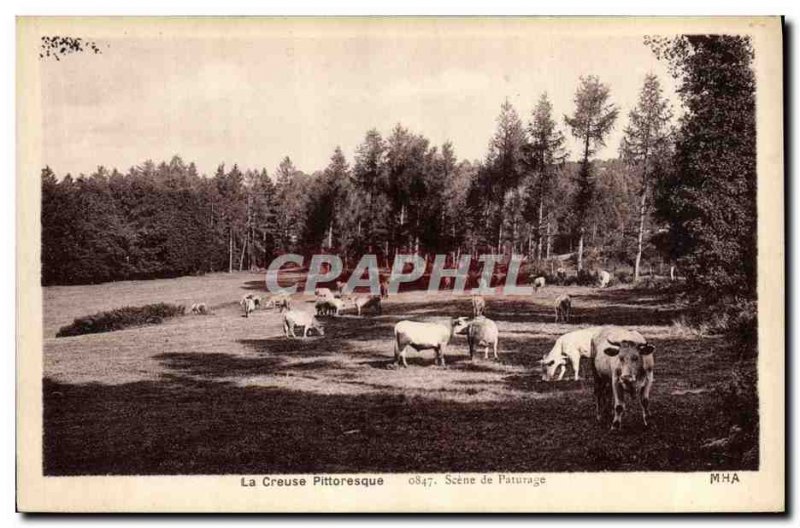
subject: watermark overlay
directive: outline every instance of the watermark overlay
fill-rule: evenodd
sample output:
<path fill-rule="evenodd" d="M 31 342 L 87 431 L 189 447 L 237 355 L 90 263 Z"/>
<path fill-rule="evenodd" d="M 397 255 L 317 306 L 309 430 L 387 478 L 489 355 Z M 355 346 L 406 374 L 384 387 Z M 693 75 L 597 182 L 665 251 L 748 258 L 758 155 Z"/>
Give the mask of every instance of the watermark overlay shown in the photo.
<path fill-rule="evenodd" d="M 344 283 L 343 293 L 350 293 L 359 288 L 368 287 L 371 295 L 381 295 L 382 284 L 390 294 L 397 294 L 402 283 L 412 284 L 424 279 L 429 270 L 426 291 L 433 292 L 448 288 L 452 284 L 452 294 L 495 295 L 507 295 L 528 296 L 533 294 L 534 288 L 529 285 L 518 285 L 521 266 L 525 259 L 521 254 L 512 256 L 493 254 L 480 255 L 476 260 L 470 255 L 461 255 L 452 267 L 447 267 L 448 255 L 436 254 L 429 269 L 429 261 L 416 254 L 396 254 L 388 276 L 382 279 L 377 254 L 364 254 L 348 276 L 343 276 L 344 266 L 340 256 L 333 254 L 318 254 L 311 257 L 303 293 L 313 295 L 320 284 L 335 281 Z M 283 267 L 292 264 L 303 269 L 306 262 L 304 255 L 290 253 L 279 256 L 270 263 L 266 273 L 266 284 L 268 292 L 276 294 L 293 294 L 298 292 L 301 283 L 280 286 L 278 279 Z M 481 270 L 476 287 L 467 290 L 467 284 L 472 274 L 472 266 L 475 261 L 481 263 Z M 506 263 L 507 267 L 501 275 L 496 273 L 497 265 Z M 493 280 L 499 276 L 503 285 L 491 286 Z"/>

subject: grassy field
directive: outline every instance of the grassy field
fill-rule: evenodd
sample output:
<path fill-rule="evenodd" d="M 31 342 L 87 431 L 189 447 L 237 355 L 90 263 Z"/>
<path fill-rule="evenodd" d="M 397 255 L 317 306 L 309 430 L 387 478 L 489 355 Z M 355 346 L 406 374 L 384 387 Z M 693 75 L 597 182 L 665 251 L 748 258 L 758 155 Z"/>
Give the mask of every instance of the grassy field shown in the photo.
<path fill-rule="evenodd" d="M 470 298 L 410 291 L 388 299 L 381 316 L 356 317 L 352 309 L 340 318 L 327 318 L 325 338 L 284 339 L 278 312 L 259 311 L 244 319 L 237 303 L 244 293 L 263 290 L 262 276 L 243 273 L 44 289 L 44 470 L 49 475 L 104 474 L 205 474 L 400 471 L 684 471 L 758 468 L 758 451 L 752 444 L 713 442 L 727 436 L 737 416 L 723 404 L 733 353 L 720 338 L 699 337 L 672 322 L 681 314 L 669 294 L 648 293 L 622 288 L 549 287 L 531 297 L 488 297 L 487 315 L 500 326 L 500 361 L 469 359 L 465 338 L 456 336 L 447 353 L 447 368 L 433 367 L 433 352 L 409 353 L 409 369 L 386 368 L 393 361 L 392 326 L 399 320 L 470 314 Z M 625 416 L 623 433 L 613 433 L 596 422 L 591 380 L 542 383 L 537 364 L 559 335 L 578 327 L 614 323 L 639 330 L 656 346 L 655 384 L 652 394 L 652 428 L 644 430 L 636 407 Z M 58 328 L 83 315 L 127 305 L 207 302 L 214 315 L 179 317 L 159 325 L 98 334 L 55 339 Z M 553 299 L 565 290 L 573 296 L 574 320 L 569 324 L 553 324 Z M 311 299 L 297 296 L 296 304 L 312 311 Z M 581 375 L 590 378 L 587 363 Z"/>

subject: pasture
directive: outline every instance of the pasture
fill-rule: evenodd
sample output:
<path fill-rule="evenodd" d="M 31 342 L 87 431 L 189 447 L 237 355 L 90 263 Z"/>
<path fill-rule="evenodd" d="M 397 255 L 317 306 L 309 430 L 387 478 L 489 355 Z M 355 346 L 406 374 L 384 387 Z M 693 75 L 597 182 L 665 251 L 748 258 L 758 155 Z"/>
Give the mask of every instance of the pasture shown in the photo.
<path fill-rule="evenodd" d="M 681 313 L 670 294 L 638 291 L 622 287 L 606 289 L 548 286 L 531 297 L 487 297 L 486 315 L 497 322 L 500 332 L 499 361 L 484 360 L 481 352 L 470 362 L 465 337 L 455 336 L 446 354 L 447 368 L 433 366 L 433 352 L 408 352 L 409 369 L 393 369 L 392 327 L 398 320 L 470 315 L 471 298 L 448 293 L 405 292 L 385 300 L 382 315 L 355 316 L 353 308 L 336 318 L 323 318 L 325 338 L 285 339 L 278 312 L 260 309 L 245 319 L 237 302 L 246 292 L 264 293 L 261 275 L 241 273 L 44 289 L 44 470 L 47 475 L 156 474 L 254 474 L 324 472 L 553 471 L 695 471 L 758 468 L 758 447 L 713 441 L 727 436 L 735 417 L 724 403 L 734 354 L 720 337 L 700 337 L 672 323 Z M 584 358 L 580 380 L 541 382 L 538 362 L 559 335 L 579 327 L 613 323 L 638 330 L 656 346 L 651 428 L 643 429 L 637 405 L 629 406 L 620 434 L 596 423 L 591 374 Z M 127 305 L 134 306 L 158 302 L 182 303 L 205 302 L 214 310 L 212 316 L 185 315 L 157 325 L 99 334 L 54 338 L 58 328 L 83 315 Z M 553 324 L 553 300 L 564 291 L 573 297 L 573 321 Z M 294 304 L 312 311 L 312 299 L 297 295 Z"/>

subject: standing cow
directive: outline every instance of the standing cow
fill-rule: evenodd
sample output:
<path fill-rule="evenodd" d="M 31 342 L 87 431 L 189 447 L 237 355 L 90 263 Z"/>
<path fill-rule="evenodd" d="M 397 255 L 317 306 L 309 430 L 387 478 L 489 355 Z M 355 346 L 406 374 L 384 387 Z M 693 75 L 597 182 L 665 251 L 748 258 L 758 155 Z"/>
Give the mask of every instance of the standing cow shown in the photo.
<path fill-rule="evenodd" d="M 564 322 L 569 322 L 570 315 L 571 309 L 571 298 L 567 293 L 563 293 L 556 298 L 555 303 L 555 322 L 559 322 L 559 318 Z"/>
<path fill-rule="evenodd" d="M 644 427 L 648 427 L 649 412 L 649 397 L 653 382 L 654 358 L 654 346 L 648 343 L 640 333 L 617 327 L 605 327 L 592 338 L 592 348 L 597 418 L 600 423 L 607 421 L 613 409 L 612 430 L 620 430 L 625 409 L 625 395 L 638 399 L 641 406 Z"/>
<path fill-rule="evenodd" d="M 598 274 L 598 283 L 600 288 L 604 288 L 608 286 L 610 282 L 611 276 L 609 272 L 604 270 L 600 270 Z"/>
<path fill-rule="evenodd" d="M 544 276 L 539 276 L 534 279 L 533 284 L 536 289 L 544 288 L 546 283 L 546 280 Z"/>
<path fill-rule="evenodd" d="M 495 322 L 485 317 L 481 316 L 470 320 L 464 317 L 457 318 L 454 330 L 455 334 L 466 333 L 470 355 L 470 359 L 473 359 L 476 347 L 484 347 L 484 359 L 488 359 L 489 349 L 493 350 L 494 359 L 499 359 L 497 352 L 499 337 L 499 332 Z"/>
<path fill-rule="evenodd" d="M 472 296 L 473 317 L 478 317 L 483 315 L 485 311 L 486 305 L 485 299 L 481 296 Z"/>

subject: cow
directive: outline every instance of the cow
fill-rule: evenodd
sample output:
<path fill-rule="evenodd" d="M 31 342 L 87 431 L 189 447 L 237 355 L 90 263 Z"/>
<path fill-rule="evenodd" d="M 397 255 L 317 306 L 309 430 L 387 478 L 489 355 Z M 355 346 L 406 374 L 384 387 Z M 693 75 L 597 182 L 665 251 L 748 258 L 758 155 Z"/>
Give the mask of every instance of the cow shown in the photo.
<path fill-rule="evenodd" d="M 240 305 L 241 305 L 244 312 L 244 317 L 247 318 L 251 312 L 255 311 L 256 307 L 255 299 L 251 295 L 247 295 L 240 301 Z"/>
<path fill-rule="evenodd" d="M 546 280 L 544 276 L 540 276 L 535 278 L 533 282 L 533 286 L 537 289 L 546 287 L 545 286 Z"/>
<path fill-rule="evenodd" d="M 400 366 L 401 362 L 403 367 L 407 367 L 406 354 L 406 349 L 410 347 L 418 351 L 432 349 L 435 353 L 434 364 L 440 364 L 443 368 L 445 364 L 445 352 L 452 336 L 457 322 L 452 320 L 448 323 L 420 322 L 404 320 L 397 323 L 394 328 L 394 346 L 395 366 Z"/>
<path fill-rule="evenodd" d="M 563 293 L 556 298 L 555 303 L 555 322 L 559 322 L 559 318 L 564 322 L 569 322 L 570 315 L 571 309 L 571 298 L 567 293 Z"/>
<path fill-rule="evenodd" d="M 481 296 L 476 295 L 472 297 L 473 317 L 478 317 L 483 315 L 485 311 L 486 305 L 485 299 Z"/>
<path fill-rule="evenodd" d="M 190 313 L 197 315 L 205 315 L 210 314 L 206 303 L 196 303 L 191 305 Z"/>
<path fill-rule="evenodd" d="M 591 357 L 591 343 L 594 336 L 601 331 L 603 327 L 590 327 L 567 333 L 559 337 L 549 353 L 543 357 L 541 361 L 543 381 L 552 381 L 560 369 L 558 376 L 558 381 L 562 380 L 566 372 L 566 361 L 570 360 L 574 373 L 574 381 L 580 381 L 580 357 Z"/>
<path fill-rule="evenodd" d="M 649 397 L 654 378 L 654 347 L 638 332 L 612 326 L 604 328 L 593 337 L 591 343 L 592 349 L 597 419 L 601 424 L 608 419 L 613 403 L 613 417 L 610 430 L 620 430 L 622 426 L 622 419 L 625 409 L 625 395 L 639 399 L 642 411 L 643 424 L 646 429 L 649 425 Z"/>
<path fill-rule="evenodd" d="M 317 301 L 315 305 L 317 316 L 326 315 L 331 315 L 338 316 L 340 311 L 344 308 L 344 303 L 341 299 L 331 298 L 324 298 Z"/>
<path fill-rule="evenodd" d="M 310 329 L 315 329 L 320 336 L 324 336 L 324 328 L 313 315 L 305 311 L 293 310 L 289 310 L 283 314 L 283 328 L 286 337 L 296 338 L 295 331 L 296 326 L 303 327 L 303 338 L 306 338 Z"/>
<path fill-rule="evenodd" d="M 272 300 L 274 304 L 274 308 L 277 308 L 280 313 L 291 310 L 291 298 L 286 294 L 282 294 L 275 296 Z"/>
<path fill-rule="evenodd" d="M 456 320 L 454 332 L 456 334 L 466 333 L 470 355 L 470 359 L 474 359 L 474 352 L 477 347 L 484 347 L 484 359 L 488 359 L 489 349 L 492 347 L 494 359 L 498 359 L 497 351 L 499 338 L 499 332 L 495 322 L 485 317 L 481 316 L 469 320 L 465 317 L 461 317 Z"/>
<path fill-rule="evenodd" d="M 379 296 L 372 295 L 370 296 L 358 296 L 353 300 L 353 304 L 357 311 L 358 316 L 361 316 L 363 310 L 369 308 L 374 308 L 377 314 L 382 314 L 381 297 Z"/>
<path fill-rule="evenodd" d="M 604 270 L 600 270 L 598 274 L 598 282 L 600 288 L 604 288 L 608 286 L 610 282 L 611 278 L 610 273 Z"/>
<path fill-rule="evenodd" d="M 329 288 L 317 288 L 315 291 L 315 296 L 319 299 L 333 299 L 334 297 L 333 293 L 332 292 Z"/>
<path fill-rule="evenodd" d="M 383 300 L 384 299 L 388 298 L 389 294 L 388 292 L 389 290 L 389 281 L 386 279 L 381 279 L 380 284 L 380 296 Z"/>
<path fill-rule="evenodd" d="M 556 276 L 560 285 L 564 285 L 566 281 L 567 276 L 567 272 L 565 268 L 561 267 L 559 267 L 556 271 Z"/>

